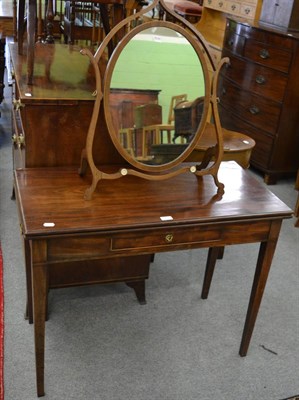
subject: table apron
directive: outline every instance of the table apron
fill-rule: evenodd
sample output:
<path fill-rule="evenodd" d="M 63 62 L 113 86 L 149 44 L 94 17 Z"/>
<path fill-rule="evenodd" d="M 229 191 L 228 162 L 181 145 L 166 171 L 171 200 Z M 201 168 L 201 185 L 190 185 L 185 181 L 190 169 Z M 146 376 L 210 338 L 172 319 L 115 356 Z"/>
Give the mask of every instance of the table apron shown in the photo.
<path fill-rule="evenodd" d="M 206 224 L 187 226 L 179 226 L 152 228 L 117 232 L 118 233 L 104 233 L 84 235 L 62 236 L 49 237 L 46 239 L 39 239 L 36 241 L 46 242 L 46 262 L 51 263 L 67 261 L 107 258 L 120 256 L 172 251 L 186 249 L 213 247 L 268 241 L 272 221 L 266 220 L 262 221 L 251 221 L 230 223 Z"/>

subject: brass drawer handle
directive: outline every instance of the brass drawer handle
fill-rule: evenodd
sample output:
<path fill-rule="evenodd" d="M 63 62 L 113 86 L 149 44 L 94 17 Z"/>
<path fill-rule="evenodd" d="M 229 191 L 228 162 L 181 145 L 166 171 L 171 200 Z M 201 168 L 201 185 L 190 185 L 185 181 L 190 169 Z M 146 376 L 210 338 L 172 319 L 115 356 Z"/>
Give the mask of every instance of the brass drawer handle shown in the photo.
<path fill-rule="evenodd" d="M 251 10 L 250 8 L 246 8 L 245 11 L 246 14 L 249 14 Z"/>
<path fill-rule="evenodd" d="M 261 85 L 266 83 L 266 78 L 262 75 L 257 75 L 255 80 L 257 84 L 260 84 Z"/>
<path fill-rule="evenodd" d="M 168 234 L 165 236 L 165 240 L 167 243 L 171 243 L 172 242 L 174 238 L 173 234 Z"/>
<path fill-rule="evenodd" d="M 18 138 L 16 134 L 13 134 L 12 137 L 12 142 L 15 146 L 18 142 Z"/>
<path fill-rule="evenodd" d="M 233 12 L 236 8 L 236 5 L 234 3 L 231 7 L 231 8 Z"/>
<path fill-rule="evenodd" d="M 218 3 L 219 7 L 223 7 L 223 2 L 222 1 Z"/>
<path fill-rule="evenodd" d="M 266 49 L 262 49 L 259 54 L 260 58 L 264 59 L 268 59 L 270 55 L 269 56 L 269 51 Z"/>
<path fill-rule="evenodd" d="M 252 115 L 255 115 L 260 113 L 260 109 L 256 106 L 255 105 L 251 106 L 249 110 Z"/>
<path fill-rule="evenodd" d="M 234 42 L 233 38 L 231 38 L 228 40 L 228 44 L 231 48 L 234 44 Z"/>

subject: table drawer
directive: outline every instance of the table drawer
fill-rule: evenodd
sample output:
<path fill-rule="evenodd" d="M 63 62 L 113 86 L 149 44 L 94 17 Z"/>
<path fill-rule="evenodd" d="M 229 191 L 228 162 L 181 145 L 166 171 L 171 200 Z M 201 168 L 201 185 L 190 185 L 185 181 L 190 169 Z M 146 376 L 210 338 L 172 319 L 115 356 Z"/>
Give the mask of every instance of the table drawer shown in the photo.
<path fill-rule="evenodd" d="M 173 228 L 169 227 L 164 229 L 144 231 L 138 236 L 135 234 L 118 235 L 112 239 L 112 251 L 116 251 L 128 249 L 150 249 L 152 248 L 167 247 L 168 244 L 170 247 L 190 244 L 190 246 L 199 242 L 203 243 L 220 240 L 221 236 L 221 229 L 208 230 L 203 227 L 199 227 Z"/>
<path fill-rule="evenodd" d="M 241 118 L 246 120 L 247 122 L 272 134 L 275 135 L 279 121 L 281 109 L 281 104 L 264 98 L 251 93 L 233 84 L 224 78 L 220 80 L 220 91 L 219 95 L 220 101 L 225 107 L 231 108 L 232 112 L 238 114 Z"/>
<path fill-rule="evenodd" d="M 282 102 L 284 95 L 288 79 L 287 75 L 279 71 L 264 67 L 252 62 L 233 56 L 229 51 L 223 50 L 223 57 L 230 57 L 230 64 L 223 70 L 223 74 L 244 89 L 256 94 L 266 97 L 275 101 Z"/>

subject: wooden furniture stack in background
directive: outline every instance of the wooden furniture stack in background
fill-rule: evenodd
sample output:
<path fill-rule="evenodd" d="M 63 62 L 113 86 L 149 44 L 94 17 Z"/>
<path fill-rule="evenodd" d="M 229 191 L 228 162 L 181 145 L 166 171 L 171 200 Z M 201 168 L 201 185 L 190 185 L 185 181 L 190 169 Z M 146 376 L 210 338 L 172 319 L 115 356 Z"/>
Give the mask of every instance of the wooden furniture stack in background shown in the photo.
<path fill-rule="evenodd" d="M 260 21 L 272 27 L 276 28 L 280 28 L 299 31 L 299 2 L 296 0 L 285 0 L 279 1 L 267 0 L 263 0 L 263 6 L 261 14 Z"/>
<path fill-rule="evenodd" d="M 250 23 L 251 22 L 259 19 L 262 5 L 262 0 L 204 0 L 203 5 L 204 6 L 201 18 L 195 26 L 203 35 L 210 45 L 210 51 L 216 63 L 218 63 L 221 58 L 222 45 L 226 26 L 226 18 L 232 15 L 241 18 L 245 21 Z"/>
<path fill-rule="evenodd" d="M 299 82 L 298 78 L 299 62 L 299 34 L 269 29 L 257 24 L 250 24 L 232 19 L 228 19 L 222 55 L 230 58 L 230 65 L 222 70 L 219 90 L 221 122 L 225 128 L 240 131 L 257 141 L 251 157 L 251 165 L 255 167 L 264 173 L 266 183 L 273 184 L 279 177 L 296 173 L 299 166 L 298 150 L 299 146 Z"/>

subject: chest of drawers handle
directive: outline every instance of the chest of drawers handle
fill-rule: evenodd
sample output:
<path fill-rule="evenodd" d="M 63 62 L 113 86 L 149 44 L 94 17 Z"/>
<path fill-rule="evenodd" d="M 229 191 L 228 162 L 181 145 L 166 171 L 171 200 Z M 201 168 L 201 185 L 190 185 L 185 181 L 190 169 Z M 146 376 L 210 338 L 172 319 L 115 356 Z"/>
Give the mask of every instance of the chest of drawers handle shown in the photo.
<path fill-rule="evenodd" d="M 249 110 L 252 115 L 256 115 L 260 113 L 260 109 L 256 106 L 254 105 L 250 107 Z"/>
<path fill-rule="evenodd" d="M 262 49 L 259 54 L 260 58 L 264 59 L 268 59 L 269 57 L 269 51 L 266 49 Z"/>
<path fill-rule="evenodd" d="M 248 14 L 250 13 L 251 9 L 249 8 L 245 8 L 245 13 Z"/>
<path fill-rule="evenodd" d="M 255 80 L 257 84 L 258 84 L 262 85 L 266 83 L 266 78 L 262 75 L 257 75 Z"/>

